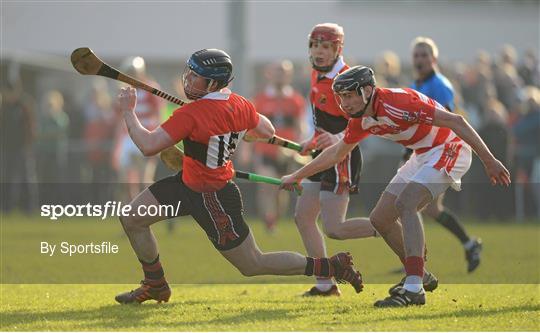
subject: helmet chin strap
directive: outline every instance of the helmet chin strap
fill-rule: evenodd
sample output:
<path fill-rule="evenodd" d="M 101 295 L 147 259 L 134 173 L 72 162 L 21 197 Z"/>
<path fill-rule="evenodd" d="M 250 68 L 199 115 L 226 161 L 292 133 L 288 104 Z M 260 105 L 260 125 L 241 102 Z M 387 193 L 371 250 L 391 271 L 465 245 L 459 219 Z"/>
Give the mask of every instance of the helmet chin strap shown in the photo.
<path fill-rule="evenodd" d="M 196 100 L 201 98 L 208 94 L 214 92 L 210 90 L 212 86 L 215 81 L 214 79 L 209 79 L 208 83 L 204 91 L 202 90 L 197 90 L 200 91 L 193 94 L 189 94 L 190 95 L 191 96 L 187 96 L 188 94 L 188 93 L 186 93 L 187 98 L 191 100 Z"/>
<path fill-rule="evenodd" d="M 313 59 L 313 57 L 310 57 L 312 68 L 319 72 L 323 73 L 327 73 L 331 71 L 334 66 L 337 62 L 339 58 L 339 57 L 340 56 L 336 57 L 332 64 L 327 66 L 320 66 L 316 65 Z"/>
<path fill-rule="evenodd" d="M 360 94 L 364 103 L 365 104 L 363 109 L 360 111 L 352 115 L 349 116 L 353 118 L 358 118 L 363 116 L 365 113 L 372 99 L 374 93 L 374 89 L 372 89 L 372 91 L 370 95 L 366 98 L 364 90 L 364 87 L 361 87 L 360 90 Z"/>
<path fill-rule="evenodd" d="M 210 89 L 212 86 L 214 82 L 214 80 L 212 79 L 210 79 L 206 89 L 206 93 L 210 93 L 211 92 Z"/>
<path fill-rule="evenodd" d="M 367 106 L 368 102 L 368 101 L 365 95 L 364 88 L 365 87 L 361 87 L 360 90 L 363 101 L 366 106 Z M 371 97 L 372 96 L 368 97 L 371 98 Z"/>

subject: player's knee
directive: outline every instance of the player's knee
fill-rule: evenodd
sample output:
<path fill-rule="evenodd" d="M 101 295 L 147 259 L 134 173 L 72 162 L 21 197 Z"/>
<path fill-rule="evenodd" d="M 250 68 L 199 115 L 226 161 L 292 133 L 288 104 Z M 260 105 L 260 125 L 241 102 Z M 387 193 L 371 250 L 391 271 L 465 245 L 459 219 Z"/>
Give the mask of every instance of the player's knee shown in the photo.
<path fill-rule="evenodd" d="M 250 277 L 254 276 L 261 275 L 261 268 L 258 264 L 254 263 L 252 264 L 235 266 L 238 270 L 243 276 Z"/>
<path fill-rule="evenodd" d="M 250 277 L 263 274 L 262 260 L 261 258 L 262 254 L 259 252 L 254 252 L 250 254 L 243 256 L 241 260 L 240 259 L 231 261 L 237 269 L 243 276 Z"/>
<path fill-rule="evenodd" d="M 134 221 L 133 217 L 129 216 L 120 216 L 119 218 L 120 222 L 126 231 L 132 229 L 134 226 Z"/>
<path fill-rule="evenodd" d="M 237 267 L 240 272 L 243 276 L 250 277 L 258 275 L 257 272 L 257 270 L 252 267 Z"/>
<path fill-rule="evenodd" d="M 375 229 L 376 229 L 378 233 L 383 234 L 388 228 L 390 224 L 391 223 L 387 223 L 388 221 L 381 216 L 378 212 L 374 211 L 369 215 L 370 222 Z"/>
<path fill-rule="evenodd" d="M 331 239 L 338 240 L 343 240 L 348 239 L 345 236 L 345 235 L 338 233 L 329 233 L 325 234 Z"/>
<path fill-rule="evenodd" d="M 395 203 L 395 207 L 399 214 L 402 215 L 405 213 L 413 212 L 417 212 L 416 211 L 418 205 L 414 202 L 412 200 L 408 200 L 400 196 L 396 199 Z"/>
<path fill-rule="evenodd" d="M 340 229 L 339 227 L 335 226 L 327 226 L 323 228 L 324 232 L 328 238 L 336 240 L 342 240 L 346 239 L 344 234 Z"/>
<path fill-rule="evenodd" d="M 424 213 L 428 216 L 435 219 L 440 215 L 442 211 L 438 206 L 434 204 L 430 204 L 423 210 L 423 214 Z"/>
<path fill-rule="evenodd" d="M 140 227 L 140 220 L 137 216 L 133 216 L 129 214 L 128 215 L 119 217 L 121 223 L 126 231 L 134 230 Z"/>
<path fill-rule="evenodd" d="M 294 219 L 296 225 L 300 232 L 301 231 L 304 229 L 307 229 L 312 228 L 315 224 L 310 219 L 306 217 L 301 214 L 295 214 Z"/>

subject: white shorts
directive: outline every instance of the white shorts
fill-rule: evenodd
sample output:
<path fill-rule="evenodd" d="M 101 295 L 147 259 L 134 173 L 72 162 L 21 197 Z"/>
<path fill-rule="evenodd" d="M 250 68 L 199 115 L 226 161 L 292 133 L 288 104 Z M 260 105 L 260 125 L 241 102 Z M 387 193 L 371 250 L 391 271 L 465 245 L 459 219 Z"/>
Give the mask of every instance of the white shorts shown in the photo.
<path fill-rule="evenodd" d="M 472 151 L 469 145 L 464 142 L 461 139 L 457 138 L 451 142 L 435 147 L 424 153 L 420 154 L 413 153 L 410 158 L 397 172 L 386 188 L 385 191 L 398 196 L 409 182 L 415 182 L 424 185 L 431 193 L 433 199 L 446 191 L 449 186 L 457 191 L 461 190 L 461 179 L 469 169 L 472 161 Z"/>

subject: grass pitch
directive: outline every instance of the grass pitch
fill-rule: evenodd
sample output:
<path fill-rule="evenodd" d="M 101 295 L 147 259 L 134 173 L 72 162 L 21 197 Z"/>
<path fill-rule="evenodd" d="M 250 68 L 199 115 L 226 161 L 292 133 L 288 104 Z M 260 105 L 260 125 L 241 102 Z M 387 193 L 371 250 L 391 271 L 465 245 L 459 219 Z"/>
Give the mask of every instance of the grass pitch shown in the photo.
<path fill-rule="evenodd" d="M 27 331 L 39 330 L 86 331 L 309 331 L 366 331 L 381 330 L 430 331 L 434 330 L 463 331 L 487 330 L 520 331 L 540 331 L 540 309 L 538 285 L 442 285 L 440 290 L 428 295 L 428 306 L 394 309 L 374 309 L 371 304 L 377 297 L 385 294 L 387 286 L 370 285 L 359 295 L 355 294 L 350 286 L 342 286 L 343 295 L 338 298 L 305 298 L 298 295 L 310 285 L 173 285 L 173 297 L 168 304 L 145 303 L 141 305 L 121 306 L 113 303 L 112 295 L 133 286 L 123 285 L 2 285 L 2 330 Z"/>
<path fill-rule="evenodd" d="M 362 294 L 356 294 L 348 284 L 341 287 L 343 294 L 340 298 L 304 298 L 299 296 L 312 285 L 308 277 L 243 277 L 215 251 L 201 230 L 189 219 L 179 220 L 174 233 L 169 234 L 164 223 L 154 227 L 167 277 L 174 284 L 171 301 L 166 304 L 147 303 L 140 305 L 121 306 L 114 303 L 114 294 L 134 288 L 142 276 L 139 266 L 119 225 L 115 220 L 105 221 L 78 219 L 53 222 L 40 218 L 2 217 L 1 232 L 2 284 L 0 288 L 0 330 L 29 331 L 45 330 L 92 331 L 312 331 L 433 330 L 472 331 L 477 330 L 540 331 L 539 245 L 540 233 L 538 224 L 467 223 L 468 232 L 483 237 L 485 247 L 482 264 L 474 274 L 466 274 L 462 249 L 457 241 L 436 223 L 426 222 L 426 233 L 429 249 L 428 267 L 440 277 L 441 285 L 434 293 L 428 293 L 427 306 L 402 309 L 374 309 L 373 301 L 386 296 L 388 286 L 401 278 L 401 273 L 391 271 L 400 265 L 380 238 L 343 241 L 328 240 L 328 253 L 347 250 L 355 256 L 355 262 L 364 275 L 366 286 Z M 75 243 L 106 240 L 117 243 L 122 251 L 116 255 L 45 256 L 39 253 L 39 241 L 58 242 L 63 240 Z M 259 245 L 264 251 L 293 250 L 305 253 L 299 236 L 292 221 L 282 221 L 276 234 L 268 235 L 257 221 L 250 223 Z"/>

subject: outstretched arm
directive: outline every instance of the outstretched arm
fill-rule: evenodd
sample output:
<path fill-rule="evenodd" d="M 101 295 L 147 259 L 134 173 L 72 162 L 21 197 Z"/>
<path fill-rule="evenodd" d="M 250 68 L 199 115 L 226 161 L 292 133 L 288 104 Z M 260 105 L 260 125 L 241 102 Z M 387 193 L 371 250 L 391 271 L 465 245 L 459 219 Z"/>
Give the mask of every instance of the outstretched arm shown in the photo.
<path fill-rule="evenodd" d="M 254 128 L 246 132 L 244 136 L 244 141 L 251 142 L 256 141 L 259 139 L 269 139 L 273 137 L 275 133 L 274 127 L 270 121 L 265 115 L 259 114 L 259 120 L 258 125 Z"/>
<path fill-rule="evenodd" d="M 341 140 L 335 144 L 326 149 L 313 160 L 292 174 L 282 177 L 282 183 L 281 188 L 288 190 L 294 190 L 293 185 L 305 178 L 327 169 L 332 166 L 342 161 L 350 151 L 354 149 L 357 143 L 352 144 L 348 144 Z"/>
<path fill-rule="evenodd" d="M 509 171 L 505 168 L 503 164 L 495 158 L 487 146 L 475 130 L 470 125 L 463 116 L 456 114 L 437 108 L 436 107 L 433 119 L 433 125 L 440 127 L 446 127 L 451 129 L 462 139 L 471 146 L 484 165 L 487 174 L 490 180 L 493 185 L 499 184 L 503 184 L 507 186 L 511 183 Z"/>
<path fill-rule="evenodd" d="M 150 131 L 143 127 L 137 117 L 134 111 L 136 104 L 136 89 L 129 87 L 121 89 L 118 99 L 119 104 L 130 136 L 141 152 L 146 156 L 152 156 L 169 147 L 175 144 L 174 140 L 170 137 L 168 133 L 160 127 L 158 127 L 154 130 Z"/>

